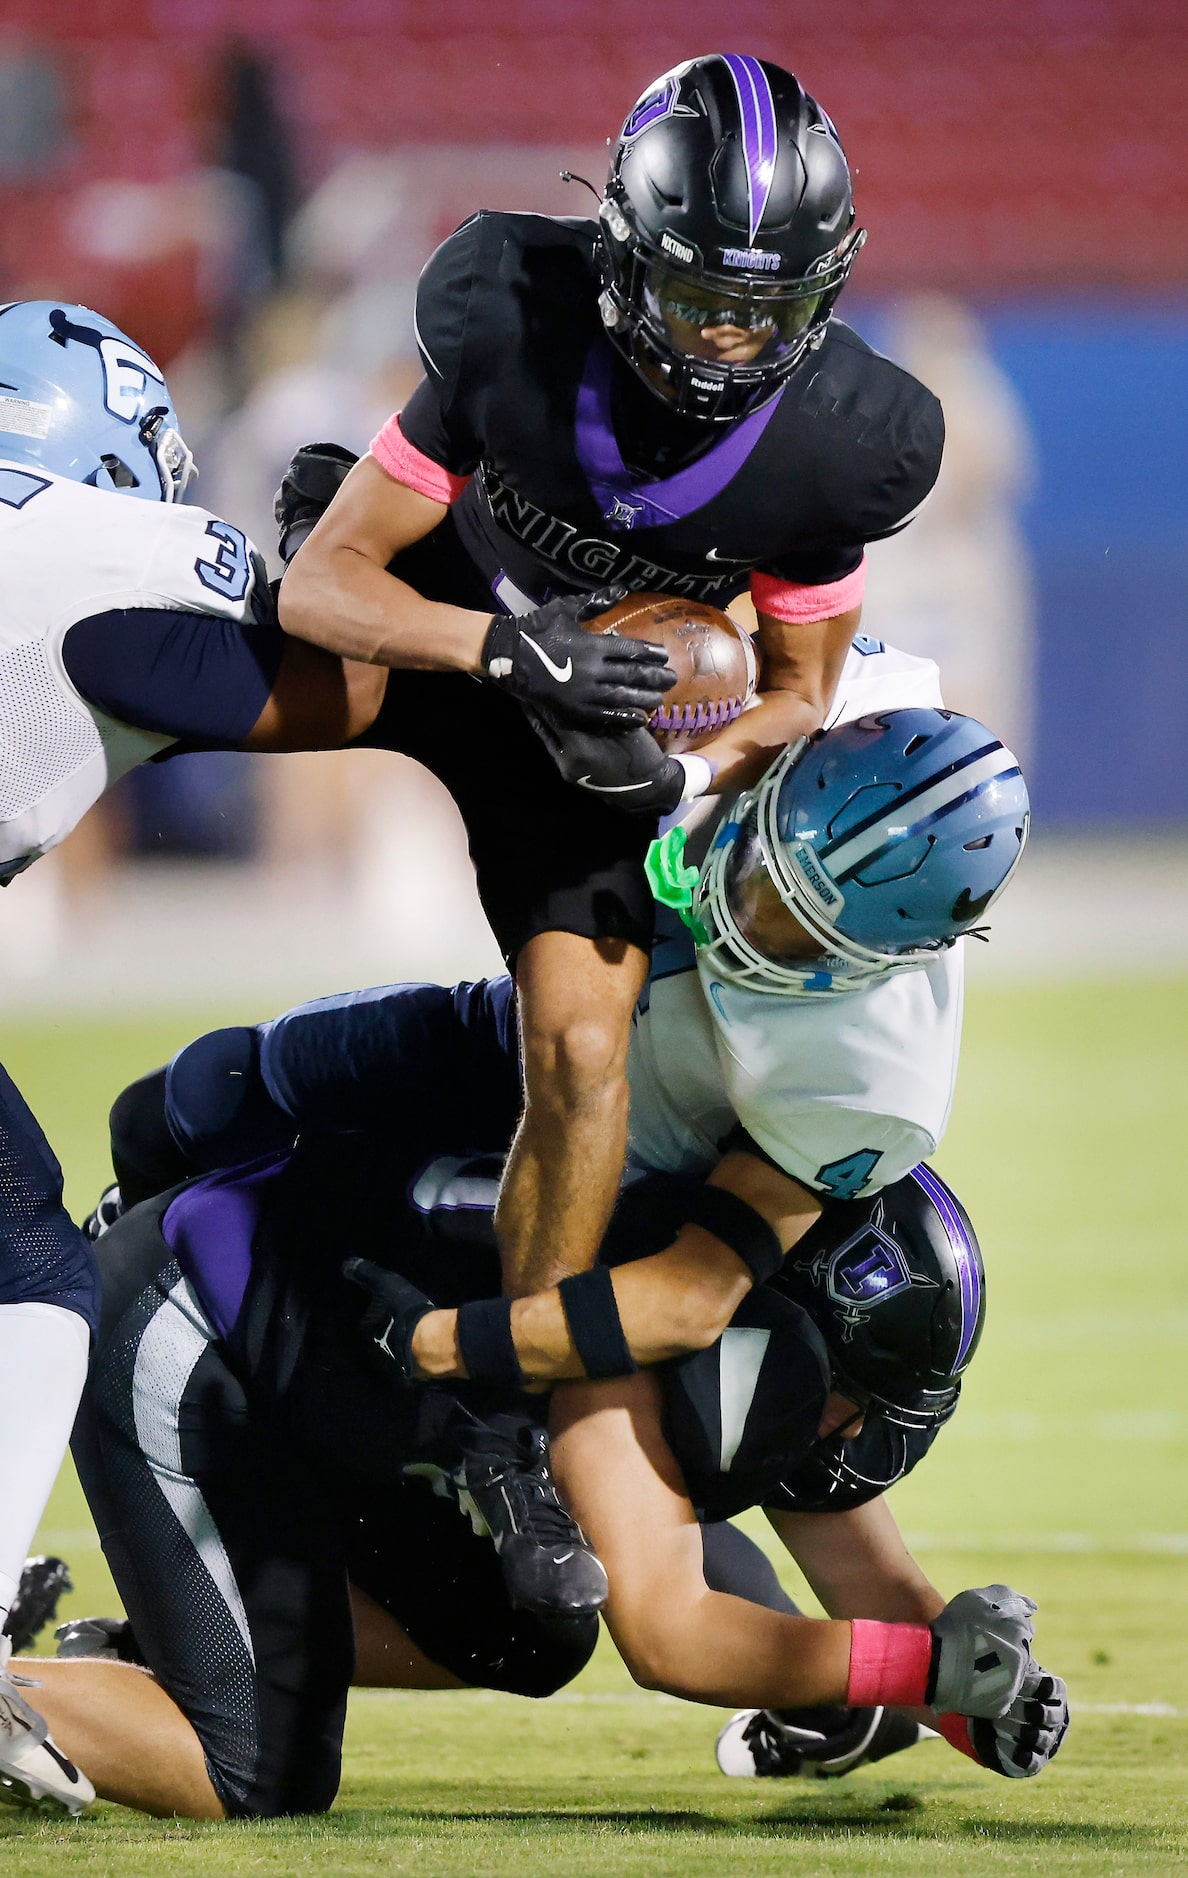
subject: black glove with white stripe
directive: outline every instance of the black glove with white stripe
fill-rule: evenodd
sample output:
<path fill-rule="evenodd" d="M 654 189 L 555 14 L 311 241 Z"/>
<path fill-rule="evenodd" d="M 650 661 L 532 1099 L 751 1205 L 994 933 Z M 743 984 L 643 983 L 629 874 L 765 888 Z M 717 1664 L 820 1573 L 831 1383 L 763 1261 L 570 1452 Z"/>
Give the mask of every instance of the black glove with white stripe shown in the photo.
<path fill-rule="evenodd" d="M 680 760 L 665 753 L 647 728 L 637 723 L 634 728 L 614 734 L 602 734 L 560 721 L 554 714 L 531 708 L 526 713 L 564 779 L 575 786 L 598 795 L 611 806 L 656 819 L 672 812 L 682 800 L 689 775 Z"/>
<path fill-rule="evenodd" d="M 579 622 L 592 619 L 624 595 L 624 589 L 608 588 L 597 594 L 561 596 L 522 616 L 495 615 L 483 645 L 481 660 L 485 676 L 527 706 L 547 709 L 553 716 L 608 735 L 644 723 L 677 680 L 661 647 L 613 632 L 587 633 Z"/>

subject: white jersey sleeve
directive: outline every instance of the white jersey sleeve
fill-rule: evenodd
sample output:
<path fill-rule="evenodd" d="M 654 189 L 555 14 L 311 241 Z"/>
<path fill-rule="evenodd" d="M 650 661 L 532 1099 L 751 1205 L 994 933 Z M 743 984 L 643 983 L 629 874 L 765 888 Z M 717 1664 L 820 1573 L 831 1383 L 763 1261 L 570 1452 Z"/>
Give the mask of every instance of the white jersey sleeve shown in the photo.
<path fill-rule="evenodd" d="M 93 802 L 127 770 L 171 744 L 172 738 L 119 723 L 86 702 L 64 670 L 61 647 L 67 630 L 79 621 L 113 609 L 144 608 L 206 613 L 239 621 L 249 619 L 263 566 L 242 532 L 199 509 L 144 501 L 0 462 L 0 549 L 5 575 L 0 587 L 0 695 L 5 703 L 0 729 L 0 879 L 8 878 L 65 838 Z"/>
<path fill-rule="evenodd" d="M 934 1151 L 948 1122 L 959 1052 L 963 987 L 962 942 L 923 965 L 845 994 L 786 998 L 750 991 L 718 979 L 696 958 L 689 934 L 665 914 L 630 1047 L 629 1171 L 709 1171 L 737 1124 L 787 1173 L 824 1197 L 851 1198 L 891 1184 Z M 860 638 L 848 656 L 830 722 L 852 721 L 868 712 L 942 704 L 936 665 Z"/>

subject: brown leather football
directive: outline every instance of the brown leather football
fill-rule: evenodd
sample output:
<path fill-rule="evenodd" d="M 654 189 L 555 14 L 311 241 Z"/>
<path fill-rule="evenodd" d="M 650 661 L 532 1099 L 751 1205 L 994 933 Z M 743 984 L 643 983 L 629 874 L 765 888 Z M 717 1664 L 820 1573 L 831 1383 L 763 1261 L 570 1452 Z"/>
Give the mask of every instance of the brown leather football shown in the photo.
<path fill-rule="evenodd" d="M 750 636 L 727 613 L 711 605 L 689 599 L 657 594 L 632 594 L 585 624 L 588 631 L 613 631 L 663 646 L 678 679 L 648 723 L 663 748 L 673 754 L 690 750 L 739 716 L 754 694 L 758 680 L 758 657 Z"/>

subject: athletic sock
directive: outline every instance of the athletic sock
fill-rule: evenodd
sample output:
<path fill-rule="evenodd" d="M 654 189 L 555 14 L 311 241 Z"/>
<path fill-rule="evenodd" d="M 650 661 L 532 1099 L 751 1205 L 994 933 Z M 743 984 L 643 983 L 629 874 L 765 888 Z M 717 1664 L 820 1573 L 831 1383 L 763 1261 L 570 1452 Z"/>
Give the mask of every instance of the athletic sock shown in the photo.
<path fill-rule="evenodd" d="M 67 1448 L 87 1370 L 90 1337 L 87 1325 L 77 1313 L 47 1302 L 0 1304 L 0 1628 L 12 1603 L 35 1532 Z"/>

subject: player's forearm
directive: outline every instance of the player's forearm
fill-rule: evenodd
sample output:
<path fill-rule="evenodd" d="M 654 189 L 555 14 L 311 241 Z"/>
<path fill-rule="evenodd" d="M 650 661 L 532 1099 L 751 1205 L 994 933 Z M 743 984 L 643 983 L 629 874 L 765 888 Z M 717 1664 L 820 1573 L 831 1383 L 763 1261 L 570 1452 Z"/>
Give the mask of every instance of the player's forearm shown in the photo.
<path fill-rule="evenodd" d="M 756 782 L 787 744 L 817 731 L 823 724 L 827 704 L 788 690 L 760 691 L 750 706 L 729 727 L 698 745 L 696 753 L 714 765 L 712 793 L 720 795 L 731 794 Z"/>
<path fill-rule="evenodd" d="M 784 1544 L 798 1564 L 823 1607 L 834 1618 L 862 1618 L 891 1622 L 928 1622 L 944 1608 L 945 1600 L 906 1548 L 887 1503 L 882 1498 L 843 1513 L 799 1514 L 771 1511 L 768 1516 Z"/>
<path fill-rule="evenodd" d="M 478 673 L 490 616 L 426 599 L 411 586 L 348 545 L 322 547 L 312 538 L 292 563 L 281 584 L 278 600 L 279 623 L 291 636 L 321 646 L 344 657 L 387 667 Z"/>
<path fill-rule="evenodd" d="M 645 1367 L 711 1344 L 721 1334 L 751 1286 L 751 1277 L 740 1259 L 699 1227 L 686 1227 L 677 1243 L 665 1252 L 616 1269 L 611 1277 L 625 1340 L 635 1362 Z M 558 1289 L 519 1299 L 511 1306 L 511 1328 L 517 1356 L 527 1380 L 548 1382 L 585 1377 L 586 1372 L 574 1342 Z M 433 1380 L 465 1376 L 457 1343 L 457 1311 L 437 1310 L 422 1318 L 413 1336 L 412 1351 L 419 1376 Z"/>
<path fill-rule="evenodd" d="M 787 1616 L 731 1596 L 710 1592 L 674 1606 L 624 1609 L 612 1576 L 611 1596 L 604 1614 L 614 1640 L 636 1682 L 685 1699 L 723 1706 L 782 1708 L 845 1703 L 850 1670 L 851 1624 Z"/>

